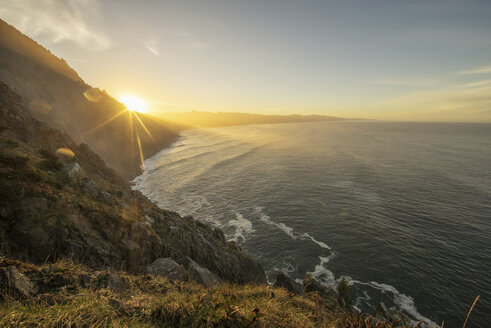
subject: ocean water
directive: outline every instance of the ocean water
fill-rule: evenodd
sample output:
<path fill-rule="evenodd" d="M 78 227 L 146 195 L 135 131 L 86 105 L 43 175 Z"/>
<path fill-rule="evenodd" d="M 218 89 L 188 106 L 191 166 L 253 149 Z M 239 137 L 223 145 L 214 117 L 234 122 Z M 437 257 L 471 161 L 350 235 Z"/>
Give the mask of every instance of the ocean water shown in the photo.
<path fill-rule="evenodd" d="M 360 311 L 373 313 L 381 300 L 389 307 L 394 306 L 416 321 L 440 324 L 445 319 L 445 327 L 461 327 L 476 295 L 482 295 L 468 321 L 468 327 L 491 327 L 491 124 L 356 122 L 335 122 L 259 125 L 184 131 L 176 144 L 145 161 L 146 173 L 135 179 L 135 187 L 160 206 L 220 227 L 228 239 L 236 241 L 262 264 L 271 283 L 281 269 L 299 281 L 309 272 L 325 284 L 334 284 L 345 275 L 357 289 L 353 296 Z"/>

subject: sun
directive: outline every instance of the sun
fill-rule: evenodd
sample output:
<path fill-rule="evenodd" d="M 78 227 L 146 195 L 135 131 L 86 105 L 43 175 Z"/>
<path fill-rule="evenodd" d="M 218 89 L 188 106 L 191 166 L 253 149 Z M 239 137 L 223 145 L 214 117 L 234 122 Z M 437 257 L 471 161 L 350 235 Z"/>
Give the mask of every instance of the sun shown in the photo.
<path fill-rule="evenodd" d="M 142 99 L 132 95 L 122 95 L 118 100 L 125 105 L 129 111 L 143 113 L 147 113 L 148 111 L 148 107 L 146 102 Z"/>

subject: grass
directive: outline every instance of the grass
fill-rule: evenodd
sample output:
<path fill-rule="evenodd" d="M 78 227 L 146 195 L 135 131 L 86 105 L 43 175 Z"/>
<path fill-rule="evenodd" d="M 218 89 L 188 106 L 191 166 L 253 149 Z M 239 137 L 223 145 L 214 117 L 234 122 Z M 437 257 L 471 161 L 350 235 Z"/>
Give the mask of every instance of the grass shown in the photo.
<path fill-rule="evenodd" d="M 116 273 L 127 281 L 123 290 L 112 290 L 108 288 L 109 273 L 105 271 L 95 271 L 81 264 L 66 260 L 60 260 L 54 264 L 34 265 L 0 257 L 0 270 L 10 265 L 14 265 L 40 287 L 37 296 L 22 299 L 16 298 L 5 288 L 0 298 L 0 327 L 130 327 L 274 327 L 377 328 L 402 327 L 401 323 L 396 322 L 390 323 L 379 321 L 368 315 L 347 311 L 340 306 L 322 298 L 316 293 L 309 293 L 305 295 L 294 295 L 282 288 L 276 288 L 266 285 L 240 285 L 224 283 L 209 288 L 190 282 L 174 282 L 162 277 L 146 275 L 130 275 L 124 272 Z M 79 282 L 81 276 L 90 277 L 90 287 Z M 469 315 L 477 301 L 470 308 Z"/>
<path fill-rule="evenodd" d="M 15 299 L 9 295 L 4 295 L 0 307 L 0 327 L 7 327 L 337 327 L 342 315 L 348 315 L 340 308 L 330 308 L 314 294 L 303 296 L 292 295 L 284 289 L 271 287 L 267 285 L 235 285 L 225 283 L 209 288 L 190 282 L 172 282 L 163 277 L 144 275 L 131 275 L 120 273 L 129 281 L 128 288 L 119 292 L 105 288 L 101 273 L 97 273 L 81 265 L 66 261 L 60 261 L 54 265 L 37 266 L 16 261 L 3 259 L 0 266 L 14 265 L 40 286 L 40 294 L 26 299 Z M 93 281 L 90 288 L 81 287 L 69 288 L 60 285 L 57 281 L 68 275 L 75 277 L 90 274 Z"/>

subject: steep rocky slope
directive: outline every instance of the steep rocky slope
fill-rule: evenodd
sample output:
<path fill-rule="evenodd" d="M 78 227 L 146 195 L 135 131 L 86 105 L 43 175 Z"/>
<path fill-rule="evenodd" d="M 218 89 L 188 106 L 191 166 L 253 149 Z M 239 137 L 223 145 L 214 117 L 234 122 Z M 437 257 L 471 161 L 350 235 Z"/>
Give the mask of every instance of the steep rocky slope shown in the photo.
<path fill-rule="evenodd" d="M 131 190 L 129 185 L 111 169 L 105 166 L 104 161 L 85 144 L 77 144 L 60 129 L 54 129 L 32 117 L 22 103 L 21 97 L 2 82 L 0 88 L 0 121 L 2 125 L 0 152 L 0 232 L 2 254 L 37 263 L 54 260 L 61 257 L 70 257 L 94 267 L 110 266 L 134 272 L 146 271 L 146 266 L 158 258 L 169 257 L 180 261 L 190 258 L 222 279 L 231 282 L 265 282 L 265 275 L 259 264 L 233 243 L 226 242 L 221 231 L 213 229 L 190 218 L 183 219 L 176 213 L 159 209 L 139 193 Z"/>
<path fill-rule="evenodd" d="M 135 140 L 139 139 L 144 158 L 151 156 L 174 141 L 177 137 L 180 126 L 156 119 L 148 115 L 139 114 L 140 120 L 135 119 L 126 111 L 124 106 L 104 91 L 93 88 L 85 83 L 65 61 L 55 56 L 46 49 L 0 19 L 0 80 L 13 88 L 20 96 L 31 114 L 38 119 L 47 122 L 50 126 L 63 128 L 73 140 L 85 143 L 106 162 L 108 166 L 116 170 L 119 175 L 128 178 L 141 174 L 139 150 Z"/>

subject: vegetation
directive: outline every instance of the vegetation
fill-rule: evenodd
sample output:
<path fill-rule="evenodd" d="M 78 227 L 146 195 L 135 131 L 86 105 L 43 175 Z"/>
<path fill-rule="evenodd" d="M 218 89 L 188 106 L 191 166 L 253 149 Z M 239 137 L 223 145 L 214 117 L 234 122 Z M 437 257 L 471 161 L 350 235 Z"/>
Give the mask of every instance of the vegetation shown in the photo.
<path fill-rule="evenodd" d="M 351 295 L 354 291 L 355 287 L 349 283 L 349 282 L 344 275 L 338 284 L 337 289 L 339 294 L 339 298 L 343 301 L 346 308 L 350 309 L 353 305 L 353 301 L 351 297 Z"/>
<path fill-rule="evenodd" d="M 38 153 L 42 156 L 43 160 L 38 163 L 37 167 L 43 170 L 47 171 L 51 170 L 52 171 L 56 171 L 60 170 L 63 166 L 59 161 L 55 154 L 45 149 L 41 149 Z"/>
<path fill-rule="evenodd" d="M 163 277 L 144 275 L 138 276 L 118 273 L 126 282 L 126 288 L 118 290 L 108 286 L 109 272 L 95 272 L 82 265 L 63 260 L 56 263 L 36 266 L 17 261 L 0 258 L 0 271 L 4 268 L 13 265 L 33 282 L 37 284 L 40 291 L 36 296 L 20 298 L 14 296 L 4 288 L 0 309 L 0 327 L 7 327 L 333 327 L 390 327 L 390 325 L 382 322 L 375 323 L 372 317 L 348 313 L 336 308 L 330 308 L 315 292 L 304 295 L 293 295 L 284 289 L 271 287 L 267 285 L 244 285 L 222 284 L 209 288 L 189 282 L 172 282 Z M 83 277 L 90 277 L 90 287 L 83 287 L 80 282 Z"/>

